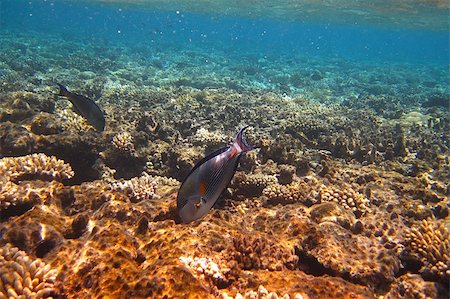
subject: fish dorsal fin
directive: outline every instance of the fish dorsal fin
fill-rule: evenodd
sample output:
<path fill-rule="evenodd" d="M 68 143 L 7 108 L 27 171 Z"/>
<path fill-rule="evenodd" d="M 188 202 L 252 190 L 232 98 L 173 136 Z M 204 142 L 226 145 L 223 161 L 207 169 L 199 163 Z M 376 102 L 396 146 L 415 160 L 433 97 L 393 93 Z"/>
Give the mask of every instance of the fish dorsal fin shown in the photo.
<path fill-rule="evenodd" d="M 221 148 L 211 153 L 200 160 L 192 169 L 186 177 L 187 178 L 197 169 L 203 164 L 212 158 L 218 155 L 219 155 L 229 149 L 229 145 L 225 147 Z"/>

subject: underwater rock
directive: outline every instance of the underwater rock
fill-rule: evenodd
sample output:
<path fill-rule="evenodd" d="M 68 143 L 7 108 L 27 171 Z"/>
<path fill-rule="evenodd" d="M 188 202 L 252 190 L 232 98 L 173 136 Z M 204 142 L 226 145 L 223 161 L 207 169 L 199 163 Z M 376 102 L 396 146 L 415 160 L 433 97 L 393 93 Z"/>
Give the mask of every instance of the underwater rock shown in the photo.
<path fill-rule="evenodd" d="M 26 155 L 32 153 L 35 147 L 36 140 L 34 136 L 25 128 L 19 125 L 8 122 L 0 123 L 0 150 L 2 155 L 15 156 Z"/>
<path fill-rule="evenodd" d="M 47 114 L 47 113 L 42 112 L 40 113 L 34 117 L 31 123 L 31 130 L 34 134 L 39 135 L 51 135 L 58 134 L 62 132 L 62 126 L 57 122 L 55 120 L 51 114 Z"/>
<path fill-rule="evenodd" d="M 291 183 L 293 181 L 293 177 L 296 171 L 296 169 L 294 166 L 290 165 L 280 165 L 280 172 L 278 176 L 277 175 L 278 183 L 279 183 L 283 185 L 287 185 Z"/>
<path fill-rule="evenodd" d="M 309 211 L 311 219 L 317 223 L 327 222 L 333 222 L 338 224 L 347 229 L 348 229 L 354 224 L 356 220 L 353 214 L 342 207 L 338 204 L 334 202 L 324 202 L 326 203 L 316 204 L 311 207 Z"/>

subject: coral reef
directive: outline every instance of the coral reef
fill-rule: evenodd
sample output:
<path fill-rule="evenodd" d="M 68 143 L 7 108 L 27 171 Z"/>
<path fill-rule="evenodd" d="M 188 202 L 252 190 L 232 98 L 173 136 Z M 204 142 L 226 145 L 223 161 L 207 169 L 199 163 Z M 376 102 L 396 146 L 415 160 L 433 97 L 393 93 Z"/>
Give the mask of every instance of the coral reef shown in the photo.
<path fill-rule="evenodd" d="M 24 252 L 13 246 L 7 244 L 0 248 L 0 297 L 5 298 L 46 298 L 57 297 L 59 293 L 55 284 L 55 280 L 58 273 L 47 264 L 39 259 L 32 259 Z"/>
<path fill-rule="evenodd" d="M 141 36 L 129 46 L 125 40 L 110 42 L 97 38 L 66 36 L 64 42 L 57 34 L 4 32 L 2 25 L 0 67 L 0 297 L 4 297 L 123 298 L 435 298 L 448 298 L 449 258 L 449 117 L 446 105 L 450 93 L 448 67 L 395 64 L 361 64 L 337 57 L 318 57 L 294 53 L 243 53 L 210 51 L 208 43 L 184 49 L 166 41 L 181 32 L 151 34 L 152 43 Z M 231 142 L 238 128 L 250 126 L 246 139 L 257 148 L 242 157 L 232 182 L 206 217 L 189 225 L 181 224 L 176 207 L 177 190 L 193 166 L 206 155 Z M 54 80 L 67 81 L 75 92 L 91 97 L 105 112 L 107 123 L 104 133 L 95 132 L 72 108 L 68 100 L 56 100 Z"/>
<path fill-rule="evenodd" d="M 336 202 L 343 207 L 352 211 L 356 214 L 360 215 L 370 211 L 369 204 L 370 204 L 369 200 L 359 193 L 354 191 L 354 189 L 347 185 L 342 184 L 341 186 L 331 187 L 332 188 L 322 185 L 319 188 L 319 197 L 321 202 Z"/>

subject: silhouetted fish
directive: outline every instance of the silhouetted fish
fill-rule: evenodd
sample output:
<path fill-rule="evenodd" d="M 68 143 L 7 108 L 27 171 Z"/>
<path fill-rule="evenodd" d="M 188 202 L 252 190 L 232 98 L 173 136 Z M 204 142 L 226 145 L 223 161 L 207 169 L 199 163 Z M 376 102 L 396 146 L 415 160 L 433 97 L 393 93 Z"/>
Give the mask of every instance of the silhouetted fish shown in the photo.
<path fill-rule="evenodd" d="M 58 95 L 63 96 L 69 99 L 73 105 L 73 108 L 75 112 L 85 118 L 95 129 L 99 131 L 103 131 L 105 126 L 105 119 L 103 113 L 96 103 L 92 100 L 82 95 L 76 94 L 68 91 L 66 87 L 58 83 L 55 83 L 59 86 L 60 90 Z"/>
<path fill-rule="evenodd" d="M 252 150 L 254 148 L 247 143 L 243 137 L 243 133 L 247 126 L 239 131 L 233 143 L 229 146 L 220 149 L 212 153 L 204 158 L 196 164 L 181 186 L 177 198 L 177 208 L 182 221 L 188 223 L 206 215 L 218 199 L 220 195 L 230 182 L 235 172 L 242 153 Z"/>

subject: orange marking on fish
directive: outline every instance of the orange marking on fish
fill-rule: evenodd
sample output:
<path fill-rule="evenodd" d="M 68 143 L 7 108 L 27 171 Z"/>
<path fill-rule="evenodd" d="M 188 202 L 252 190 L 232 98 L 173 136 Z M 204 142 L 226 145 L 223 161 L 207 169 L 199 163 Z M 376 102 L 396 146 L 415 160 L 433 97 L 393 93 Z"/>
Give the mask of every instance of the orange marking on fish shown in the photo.
<path fill-rule="evenodd" d="M 236 156 L 237 156 L 238 152 L 238 150 L 234 147 L 233 147 L 230 154 L 230 157 L 233 158 Z"/>
<path fill-rule="evenodd" d="M 200 182 L 199 191 L 199 195 L 202 197 L 204 197 L 206 193 L 206 184 L 204 182 Z"/>

